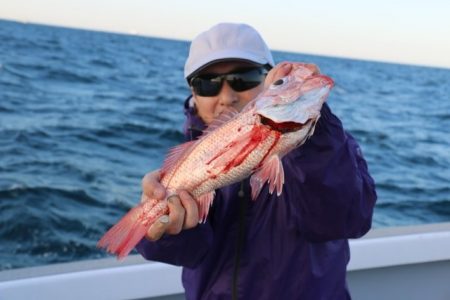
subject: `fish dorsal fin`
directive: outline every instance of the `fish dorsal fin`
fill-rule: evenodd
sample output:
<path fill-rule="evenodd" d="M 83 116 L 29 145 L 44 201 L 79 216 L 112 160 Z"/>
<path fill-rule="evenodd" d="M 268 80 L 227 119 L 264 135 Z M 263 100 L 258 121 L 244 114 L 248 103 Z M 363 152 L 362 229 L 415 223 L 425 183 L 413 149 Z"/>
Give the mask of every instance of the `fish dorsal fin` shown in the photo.
<path fill-rule="evenodd" d="M 215 194 L 215 191 L 210 191 L 212 192 L 206 193 L 197 198 L 197 201 L 199 205 L 199 222 L 203 223 L 206 221 L 209 211 L 209 210 L 212 205 Z"/>
<path fill-rule="evenodd" d="M 164 161 L 163 165 L 161 169 L 161 176 L 166 173 L 170 171 L 181 159 L 185 154 L 189 152 L 192 146 L 196 141 L 190 141 L 185 143 L 184 143 L 171 148 L 168 152 Z"/>
<path fill-rule="evenodd" d="M 271 195 L 276 188 L 278 196 L 282 195 L 281 194 L 284 182 L 284 171 L 283 166 L 281 160 L 278 155 L 273 155 L 264 161 L 262 166 L 253 174 L 250 180 L 250 183 L 252 191 L 252 200 L 256 200 L 264 184 L 267 182 L 269 183 L 269 191 Z"/>
<path fill-rule="evenodd" d="M 231 107 L 230 107 L 225 110 L 209 124 L 207 128 L 203 131 L 203 135 L 206 135 L 223 125 L 225 123 L 232 119 L 239 113 L 235 108 Z"/>

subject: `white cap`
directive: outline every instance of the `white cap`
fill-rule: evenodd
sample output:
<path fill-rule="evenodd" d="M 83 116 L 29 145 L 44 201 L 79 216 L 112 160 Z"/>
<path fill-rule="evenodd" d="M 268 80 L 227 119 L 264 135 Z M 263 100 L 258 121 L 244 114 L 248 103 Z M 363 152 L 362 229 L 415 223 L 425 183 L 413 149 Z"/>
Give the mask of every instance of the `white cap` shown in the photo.
<path fill-rule="evenodd" d="M 214 63 L 229 60 L 243 60 L 263 65 L 268 64 L 273 67 L 274 63 L 272 55 L 268 47 L 258 32 L 252 27 L 245 24 L 219 23 L 208 30 L 200 34 L 194 38 L 191 44 L 188 58 L 185 64 L 184 73 L 185 78 L 190 77 L 202 69 Z"/>

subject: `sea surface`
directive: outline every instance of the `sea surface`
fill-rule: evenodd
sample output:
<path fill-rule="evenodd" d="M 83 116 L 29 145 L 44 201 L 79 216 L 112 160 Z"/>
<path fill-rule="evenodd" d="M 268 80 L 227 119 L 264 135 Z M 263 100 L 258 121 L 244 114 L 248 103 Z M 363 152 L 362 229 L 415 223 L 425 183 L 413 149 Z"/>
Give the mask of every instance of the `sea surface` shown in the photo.
<path fill-rule="evenodd" d="M 94 247 L 102 234 L 139 200 L 141 179 L 145 173 L 160 166 L 167 149 L 182 142 L 183 102 L 189 92 L 183 77 L 183 64 L 188 51 L 188 42 L 0 21 L 0 270 L 103 257 L 105 253 Z M 378 199 L 373 222 L 374 228 L 450 221 L 450 70 L 279 52 L 273 52 L 276 62 L 287 60 L 317 63 L 323 73 L 334 78 L 336 85 L 329 98 L 329 104 L 361 146 L 377 186 Z"/>

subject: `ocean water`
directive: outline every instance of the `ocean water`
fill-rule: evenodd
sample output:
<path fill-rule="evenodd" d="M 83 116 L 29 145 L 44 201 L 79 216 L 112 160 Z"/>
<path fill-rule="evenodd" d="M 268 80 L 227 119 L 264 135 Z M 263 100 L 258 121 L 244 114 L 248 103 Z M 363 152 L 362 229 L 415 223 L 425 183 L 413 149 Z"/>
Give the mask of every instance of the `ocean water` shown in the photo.
<path fill-rule="evenodd" d="M 183 78 L 183 65 L 188 49 L 187 42 L 0 21 L 0 270 L 101 257 L 107 255 L 94 246 L 105 231 L 139 200 L 141 178 L 147 172 L 159 167 L 168 148 L 182 142 L 182 104 L 189 91 Z M 450 70 L 288 53 L 274 52 L 275 60 L 303 61 L 316 63 L 324 73 L 334 78 L 337 84 L 329 99 L 330 106 L 360 143 L 376 183 L 379 199 L 375 211 L 373 227 L 382 227 L 450 221 Z"/>

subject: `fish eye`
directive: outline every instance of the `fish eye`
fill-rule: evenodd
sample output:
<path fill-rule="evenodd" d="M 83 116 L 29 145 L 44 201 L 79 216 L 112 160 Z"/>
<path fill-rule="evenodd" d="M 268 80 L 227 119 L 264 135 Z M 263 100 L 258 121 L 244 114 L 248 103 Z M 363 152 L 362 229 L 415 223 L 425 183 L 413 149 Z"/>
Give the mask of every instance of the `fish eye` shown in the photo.
<path fill-rule="evenodd" d="M 276 81 L 272 84 L 275 85 L 280 85 L 284 82 L 282 81 L 284 80 L 280 79 Z"/>
<path fill-rule="evenodd" d="M 271 88 L 275 88 L 286 83 L 287 81 L 287 77 L 286 77 L 279 79 L 272 83 Z"/>

